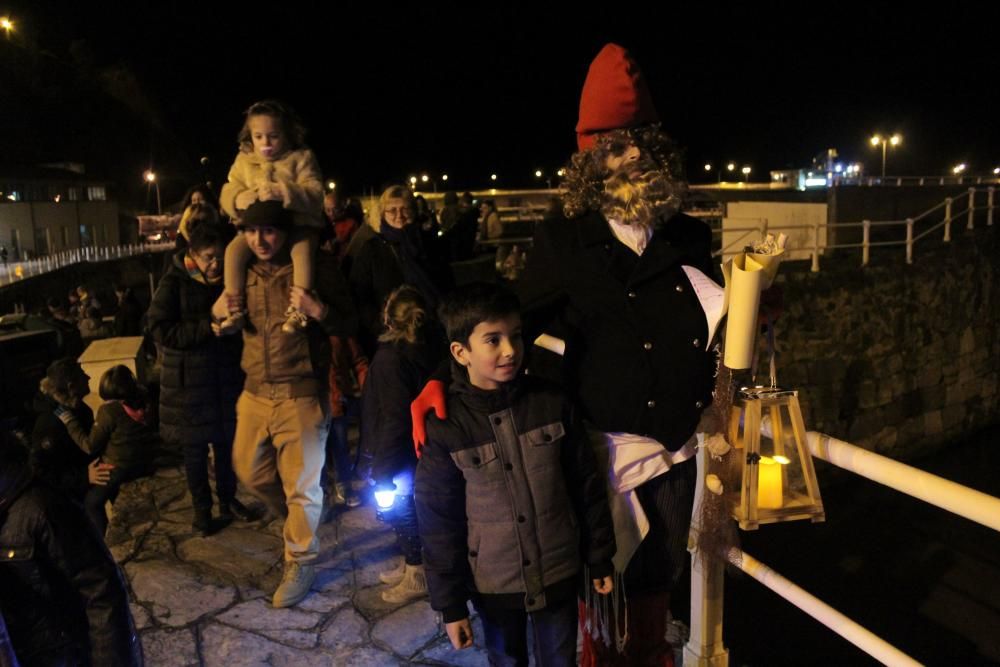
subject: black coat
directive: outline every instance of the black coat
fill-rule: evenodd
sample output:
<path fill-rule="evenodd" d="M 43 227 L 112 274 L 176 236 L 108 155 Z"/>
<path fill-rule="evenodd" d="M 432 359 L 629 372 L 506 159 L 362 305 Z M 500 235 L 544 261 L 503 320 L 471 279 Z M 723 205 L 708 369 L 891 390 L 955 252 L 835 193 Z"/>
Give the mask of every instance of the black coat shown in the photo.
<path fill-rule="evenodd" d="M 160 435 L 164 440 L 181 444 L 218 443 L 231 443 L 235 429 L 235 405 L 243 386 L 244 376 L 240 366 L 242 336 L 216 337 L 211 330 L 211 307 L 223 290 L 223 286 L 204 284 L 189 276 L 183 265 L 184 250 L 175 256 L 173 265 L 160 282 L 147 314 L 147 325 L 150 333 L 161 348 L 163 357 L 160 385 Z"/>
<path fill-rule="evenodd" d="M 584 417 L 597 429 L 608 432 L 622 431 L 655 438 L 672 451 L 681 447 L 694 432 L 704 407 L 711 402 L 717 355 L 706 351 L 707 324 L 702 308 L 681 266 L 690 265 L 713 277 L 710 229 L 703 223 L 680 213 L 659 225 L 641 257 L 616 239 L 602 214 L 590 212 L 571 220 L 561 218 L 544 222 L 537 227 L 532 252 L 519 286 L 527 341 L 544 331 L 566 339 L 565 382 L 584 408 Z"/>
<path fill-rule="evenodd" d="M 376 234 L 365 242 L 351 266 L 349 280 L 351 292 L 360 317 L 361 331 L 361 342 L 369 354 L 374 354 L 378 335 L 383 331 L 382 312 L 386 301 L 391 292 L 407 282 L 399 254 L 405 251 L 397 244 L 392 243 L 380 234 Z M 440 294 L 445 294 L 451 289 L 453 282 L 449 266 L 443 263 L 431 264 L 424 254 L 414 260 Z M 424 294 L 433 312 L 436 308 L 436 295 Z M 419 289 L 421 285 L 412 285 Z"/>
<path fill-rule="evenodd" d="M 395 474 L 416 467 L 416 458 L 413 444 L 410 405 L 443 358 L 445 345 L 435 337 L 433 342 L 413 344 L 381 342 L 370 366 L 362 394 L 360 445 L 363 456 L 370 459 L 371 470 L 370 477 L 377 482 L 390 481 Z"/>
<path fill-rule="evenodd" d="M 36 417 L 31 437 L 31 463 L 36 475 L 52 486 L 81 502 L 89 486 L 87 466 L 96 457 L 86 454 L 73 440 L 66 427 L 54 413 L 60 405 L 51 397 L 39 392 L 35 397 L 33 405 Z M 89 406 L 80 401 L 79 405 L 71 410 L 76 420 L 83 429 L 89 432 L 94 423 L 94 415 Z"/>
<path fill-rule="evenodd" d="M 22 665 L 70 664 L 75 665 L 142 665 L 142 653 L 129 609 L 127 591 L 117 566 L 80 506 L 40 482 L 12 478 L 8 469 L 0 473 L 0 577 L 0 605 L 15 652 Z"/>

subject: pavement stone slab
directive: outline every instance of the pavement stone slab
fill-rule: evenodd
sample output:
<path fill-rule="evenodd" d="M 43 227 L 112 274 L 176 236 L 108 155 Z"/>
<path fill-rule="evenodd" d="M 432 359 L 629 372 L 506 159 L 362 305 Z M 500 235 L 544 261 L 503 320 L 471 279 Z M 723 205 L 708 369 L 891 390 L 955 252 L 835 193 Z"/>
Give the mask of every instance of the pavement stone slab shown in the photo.
<path fill-rule="evenodd" d="M 260 598 L 235 605 L 223 613 L 215 616 L 216 621 L 242 629 L 254 631 L 275 630 L 305 630 L 314 628 L 321 622 L 322 618 L 320 614 L 302 610 L 298 607 L 275 609 L 264 599 Z"/>
<path fill-rule="evenodd" d="M 122 564 L 135 556 L 137 552 L 138 540 L 133 539 L 108 547 L 112 556 L 117 563 Z"/>
<path fill-rule="evenodd" d="M 150 625 L 150 617 L 148 611 L 140 605 L 134 603 L 130 603 L 130 610 L 134 620 L 135 626 L 137 630 L 142 630 Z"/>
<path fill-rule="evenodd" d="M 369 643 L 369 624 L 360 614 L 351 607 L 346 607 L 337 613 L 326 626 L 320 636 L 320 645 L 338 653 L 342 651 Z"/>
<path fill-rule="evenodd" d="M 342 657 L 338 657 L 336 665 L 346 667 L 392 667 L 405 664 L 391 654 L 373 647 L 363 647 L 348 654 Z"/>
<path fill-rule="evenodd" d="M 298 610 L 327 614 L 336 609 L 345 605 L 350 604 L 350 598 L 343 595 L 337 595 L 321 592 L 313 592 L 295 606 Z"/>
<path fill-rule="evenodd" d="M 379 577 L 380 572 L 393 569 L 399 564 L 399 549 L 393 544 L 374 549 L 355 553 L 356 579 L 358 587 L 383 585 Z"/>
<path fill-rule="evenodd" d="M 312 649 L 316 647 L 318 642 L 318 630 L 257 630 L 258 634 L 262 635 L 274 641 L 284 645 L 299 649 Z"/>
<path fill-rule="evenodd" d="M 195 636 L 190 629 L 167 630 L 163 629 L 152 629 L 141 633 L 145 664 L 149 667 L 169 666 L 178 667 L 199 666 L 200 662 L 197 654 Z"/>
<path fill-rule="evenodd" d="M 223 625 L 211 623 L 202 632 L 201 653 L 205 667 L 317 667 L 335 664 L 334 656 L 312 648 L 304 649 L 288 646 L 259 635 Z"/>
<path fill-rule="evenodd" d="M 137 601 L 150 604 L 157 621 L 166 625 L 177 627 L 186 625 L 202 616 L 213 614 L 229 606 L 235 599 L 235 591 L 228 587 L 221 587 L 205 582 L 194 573 L 178 565 L 161 560 L 130 562 L 124 567 Z"/>
<path fill-rule="evenodd" d="M 266 590 L 270 588 L 257 583 L 277 567 L 282 558 L 282 542 L 271 535 L 247 528 L 228 528 L 208 537 L 193 537 L 182 542 L 177 549 L 178 557 L 185 561 L 199 563 L 229 575 L 237 582 L 250 583 Z"/>
<path fill-rule="evenodd" d="M 355 608 L 369 620 L 379 619 L 397 609 L 399 605 L 392 604 L 385 601 L 381 598 L 381 592 L 389 587 L 383 584 L 364 588 L 360 588 L 353 598 Z"/>
<path fill-rule="evenodd" d="M 371 633 L 374 640 L 389 647 L 398 655 L 408 658 L 414 655 L 440 634 L 437 615 L 426 601 L 417 601 L 409 604 L 387 615 L 375 623 Z"/>
<path fill-rule="evenodd" d="M 349 596 L 353 593 L 355 585 L 354 572 L 350 562 L 338 563 L 336 567 L 330 567 L 326 568 L 321 565 L 317 565 L 316 577 L 312 586 L 313 590 L 336 596 Z"/>
<path fill-rule="evenodd" d="M 417 659 L 421 661 L 425 661 L 461 667 L 483 667 L 489 664 L 488 655 L 484 648 L 476 646 L 461 650 L 455 650 L 452 646 L 449 639 L 445 637 L 420 653 Z"/>

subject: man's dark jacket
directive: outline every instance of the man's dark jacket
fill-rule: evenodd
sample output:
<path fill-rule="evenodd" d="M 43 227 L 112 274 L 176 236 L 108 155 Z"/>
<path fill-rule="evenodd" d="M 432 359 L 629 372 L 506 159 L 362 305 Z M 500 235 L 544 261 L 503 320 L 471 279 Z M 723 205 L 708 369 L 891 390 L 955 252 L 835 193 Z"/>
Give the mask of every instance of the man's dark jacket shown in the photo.
<path fill-rule="evenodd" d="M 244 376 L 240 366 L 241 336 L 216 337 L 211 330 L 211 307 L 223 290 L 222 284 L 212 285 L 200 282 L 189 275 L 183 264 L 184 250 L 175 255 L 172 266 L 162 279 L 152 300 L 147 316 L 148 330 L 160 347 L 163 359 L 160 383 L 160 435 L 164 440 L 180 444 L 231 443 L 235 430 L 235 405 L 243 386 Z"/>
<path fill-rule="evenodd" d="M 117 566 L 80 506 L 44 484 L 19 475 L 14 469 L 0 470 L 0 606 L 17 656 L 22 665 L 142 665 L 142 652 L 129 609 L 127 591 Z"/>
<path fill-rule="evenodd" d="M 604 432 L 626 432 L 655 438 L 672 451 L 681 448 L 694 432 L 704 407 L 710 403 L 714 384 L 715 354 L 706 351 L 707 325 L 705 315 L 681 265 L 689 265 L 714 278 L 715 273 L 711 257 L 711 231 L 705 224 L 682 213 L 660 223 L 641 257 L 615 238 L 603 215 L 590 211 L 576 219 L 557 218 L 538 225 L 529 261 L 519 286 L 527 342 L 544 330 L 567 341 L 564 384 L 577 395 L 587 421 Z"/>

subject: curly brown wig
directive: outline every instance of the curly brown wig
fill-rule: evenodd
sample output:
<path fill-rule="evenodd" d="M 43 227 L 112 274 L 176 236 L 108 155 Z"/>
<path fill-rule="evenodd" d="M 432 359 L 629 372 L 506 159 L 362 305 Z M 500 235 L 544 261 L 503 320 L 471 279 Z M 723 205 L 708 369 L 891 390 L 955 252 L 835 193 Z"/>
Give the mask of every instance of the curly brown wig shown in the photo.
<path fill-rule="evenodd" d="M 668 217 L 679 210 L 686 191 L 680 151 L 657 123 L 635 128 L 614 130 L 600 136 L 594 149 L 574 153 L 565 169 L 563 181 L 564 193 L 562 198 L 563 210 L 567 217 L 576 217 L 588 210 L 599 210 L 607 217 L 629 224 L 650 224 L 658 218 Z M 631 144 L 635 144 L 641 151 L 639 167 L 642 173 L 638 178 L 624 173 L 611 173 L 606 163 L 609 156 L 622 154 Z"/>
<path fill-rule="evenodd" d="M 245 153 L 253 153 L 252 139 L 250 135 L 249 122 L 251 117 L 266 115 L 277 119 L 281 125 L 287 144 L 287 150 L 297 150 L 305 146 L 305 140 L 306 130 L 295 111 L 289 106 L 277 100 L 265 100 L 254 103 L 246 110 L 244 123 L 238 135 L 239 149 Z"/>

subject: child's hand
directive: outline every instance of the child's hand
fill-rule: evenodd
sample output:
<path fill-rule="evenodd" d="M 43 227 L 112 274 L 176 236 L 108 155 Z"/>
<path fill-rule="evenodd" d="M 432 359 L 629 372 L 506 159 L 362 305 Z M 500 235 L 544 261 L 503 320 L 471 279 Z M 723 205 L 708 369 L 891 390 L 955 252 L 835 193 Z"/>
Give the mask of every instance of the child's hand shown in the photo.
<path fill-rule="evenodd" d="M 473 635 L 470 620 L 466 618 L 461 620 L 448 623 L 445 624 L 447 634 L 454 648 L 459 650 L 471 647 L 473 646 Z"/>
<path fill-rule="evenodd" d="M 239 210 L 245 210 L 251 206 L 258 198 L 257 192 L 253 190 L 244 190 L 237 195 L 235 199 L 235 207 Z"/>
<path fill-rule="evenodd" d="M 613 580 L 611 576 L 607 576 L 597 579 L 592 579 L 594 590 L 601 595 L 606 595 L 612 592 L 613 588 Z"/>
<path fill-rule="evenodd" d="M 266 182 L 260 184 L 257 189 L 257 197 L 262 201 L 284 201 L 284 192 L 278 183 Z"/>
<path fill-rule="evenodd" d="M 314 292 L 306 290 L 297 286 L 293 286 L 290 291 L 290 305 L 314 320 L 320 321 L 325 317 L 326 305 L 319 300 Z"/>
<path fill-rule="evenodd" d="M 88 465 L 88 480 L 91 485 L 107 485 L 110 479 L 111 470 L 115 467 L 114 465 L 100 462 L 100 460 L 96 459 Z"/>

